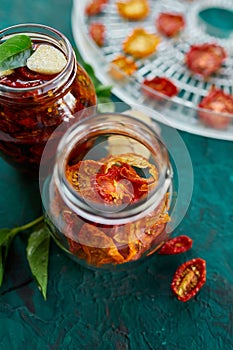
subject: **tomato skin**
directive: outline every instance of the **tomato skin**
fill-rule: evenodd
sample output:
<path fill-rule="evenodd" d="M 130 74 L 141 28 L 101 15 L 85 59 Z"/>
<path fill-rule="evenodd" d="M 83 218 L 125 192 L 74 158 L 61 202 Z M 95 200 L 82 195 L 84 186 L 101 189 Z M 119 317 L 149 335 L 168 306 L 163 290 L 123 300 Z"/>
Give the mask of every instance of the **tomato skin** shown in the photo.
<path fill-rule="evenodd" d="M 214 128 L 219 130 L 224 129 L 232 122 L 233 118 L 233 96 L 226 93 L 220 89 L 212 88 L 208 94 L 208 95 L 203 98 L 197 107 L 204 109 L 203 111 L 201 110 L 198 111 L 198 116 L 202 122 L 206 125 Z M 221 113 L 225 113 L 232 114 L 232 118 L 228 116 L 221 115 Z M 208 110 L 215 112 L 215 113 L 208 112 Z"/>
<path fill-rule="evenodd" d="M 108 2 L 108 0 L 93 0 L 86 6 L 85 10 L 85 14 L 88 16 L 93 16 L 98 14 L 102 12 L 105 6 Z"/>
<path fill-rule="evenodd" d="M 95 22 L 94 22 L 90 24 L 89 29 L 89 34 L 90 36 L 95 42 L 99 47 L 102 47 L 104 45 L 105 39 L 105 25 L 101 23 Z"/>
<path fill-rule="evenodd" d="M 175 273 L 171 284 L 171 288 L 173 292 L 180 301 L 185 302 L 189 300 L 197 294 L 206 281 L 206 260 L 199 258 L 195 258 L 184 263 L 177 269 Z"/>
<path fill-rule="evenodd" d="M 189 237 L 185 235 L 181 235 L 168 240 L 161 248 L 159 251 L 159 254 L 162 255 L 170 255 L 183 253 L 191 249 L 192 247 L 193 240 Z"/>
<path fill-rule="evenodd" d="M 227 55 L 224 49 L 220 45 L 215 44 L 204 43 L 199 45 L 192 45 L 187 53 L 185 58 L 188 68 L 194 73 L 204 77 L 207 77 L 218 71 L 221 66 Z"/>
<path fill-rule="evenodd" d="M 184 18 L 182 14 L 174 13 L 170 13 L 162 12 L 162 14 L 161 12 L 156 20 L 156 26 L 158 31 L 162 34 L 168 37 L 173 37 L 179 34 L 181 31 L 185 26 L 185 22 Z"/>
<path fill-rule="evenodd" d="M 144 87 L 147 87 L 153 90 L 169 97 L 170 97 L 174 96 L 178 94 L 178 89 L 173 82 L 172 82 L 168 79 L 164 77 L 156 77 L 150 80 L 146 79 L 145 79 L 142 84 L 142 89 L 143 93 L 147 95 L 149 97 L 160 100 L 160 97 L 156 95 L 153 91 L 148 91 L 150 90 Z"/>

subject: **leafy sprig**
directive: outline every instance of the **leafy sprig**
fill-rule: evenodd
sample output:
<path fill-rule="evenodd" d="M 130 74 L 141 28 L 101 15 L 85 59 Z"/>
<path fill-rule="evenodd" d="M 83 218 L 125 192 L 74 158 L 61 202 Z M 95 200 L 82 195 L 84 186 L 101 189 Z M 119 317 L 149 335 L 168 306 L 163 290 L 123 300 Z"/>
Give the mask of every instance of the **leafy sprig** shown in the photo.
<path fill-rule="evenodd" d="M 43 295 L 44 299 L 46 299 L 47 286 L 48 278 L 48 269 L 49 249 L 50 235 L 47 227 L 44 221 L 44 217 L 42 216 L 29 223 L 22 226 L 16 227 L 11 229 L 9 228 L 4 228 L 0 229 L 0 286 L 2 285 L 4 276 L 4 271 L 7 258 L 9 250 L 14 238 L 21 233 L 29 233 L 26 250 L 28 263 L 34 278 L 38 285 Z"/>

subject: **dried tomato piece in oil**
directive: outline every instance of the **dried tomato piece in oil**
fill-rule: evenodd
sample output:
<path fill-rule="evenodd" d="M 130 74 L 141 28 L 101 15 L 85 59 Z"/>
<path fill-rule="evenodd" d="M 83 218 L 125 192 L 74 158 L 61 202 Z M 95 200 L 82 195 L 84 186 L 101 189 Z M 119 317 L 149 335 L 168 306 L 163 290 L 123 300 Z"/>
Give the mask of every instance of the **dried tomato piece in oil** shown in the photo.
<path fill-rule="evenodd" d="M 199 258 L 195 258 L 184 263 L 177 269 L 175 273 L 171 284 L 171 288 L 173 292 L 180 301 L 186 302 L 197 294 L 206 281 L 206 260 Z"/>
<path fill-rule="evenodd" d="M 124 18 L 130 20 L 141 20 L 147 17 L 150 11 L 150 8 L 148 0 L 125 0 L 123 1 L 121 0 L 116 2 L 117 9 L 120 15 Z"/>
<path fill-rule="evenodd" d="M 203 43 L 205 44 L 193 45 L 191 46 L 185 57 L 188 68 L 194 73 L 202 76 L 207 77 L 218 71 L 221 66 L 227 55 L 223 47 L 216 44 Z"/>
<path fill-rule="evenodd" d="M 159 251 L 159 254 L 164 255 L 170 255 L 183 253 L 191 249 L 192 248 L 193 240 L 189 237 L 185 235 L 181 235 L 168 240 L 161 248 Z"/>
<path fill-rule="evenodd" d="M 153 54 L 156 50 L 161 40 L 159 36 L 158 35 L 153 33 L 149 33 L 148 31 L 143 28 L 135 28 L 128 37 L 124 40 L 123 45 L 123 51 L 127 54 L 129 54 L 136 58 L 143 58 Z"/>
<path fill-rule="evenodd" d="M 201 121 L 206 125 L 212 127 L 216 129 L 225 129 L 233 120 L 233 101 L 233 96 L 224 92 L 223 90 L 212 87 L 208 94 L 201 101 L 197 107 L 204 109 L 198 111 L 198 115 Z M 232 116 L 225 116 L 221 114 L 225 114 L 224 113 L 232 115 Z M 210 112 L 213 111 L 214 113 Z"/>
<path fill-rule="evenodd" d="M 104 232 L 93 224 L 86 223 L 82 227 L 77 236 L 77 239 L 83 251 L 86 255 L 86 261 L 92 265 L 98 266 L 104 264 L 117 263 L 122 263 L 124 260 L 123 256 L 119 252 L 111 237 L 107 236 Z"/>

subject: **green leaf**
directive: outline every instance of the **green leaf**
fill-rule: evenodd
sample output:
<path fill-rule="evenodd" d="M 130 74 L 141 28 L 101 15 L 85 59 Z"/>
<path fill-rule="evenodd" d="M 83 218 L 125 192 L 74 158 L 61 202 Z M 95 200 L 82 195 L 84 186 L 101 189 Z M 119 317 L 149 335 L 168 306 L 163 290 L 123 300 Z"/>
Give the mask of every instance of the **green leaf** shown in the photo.
<path fill-rule="evenodd" d="M 0 71 L 17 68 L 18 67 L 26 65 L 26 60 L 30 57 L 32 48 L 32 45 L 30 37 L 26 35 L 16 35 L 10 38 L 0 45 Z"/>
<path fill-rule="evenodd" d="M 17 233 L 16 229 L 12 229 L 4 228 L 2 229 L 0 229 L 0 286 L 2 285 L 4 273 L 5 265 L 8 254 L 9 249 L 12 241 L 14 237 Z"/>
<path fill-rule="evenodd" d="M 112 86 L 108 86 L 100 85 L 96 87 L 96 93 L 99 98 L 99 96 L 102 97 L 110 97 L 111 93 Z"/>
<path fill-rule="evenodd" d="M 47 289 L 48 277 L 48 263 L 49 255 L 50 235 L 48 230 L 45 225 L 41 228 L 31 234 L 28 240 L 27 248 L 26 250 L 27 254 L 27 258 L 32 273 L 40 289 L 45 300 L 46 300 Z"/>

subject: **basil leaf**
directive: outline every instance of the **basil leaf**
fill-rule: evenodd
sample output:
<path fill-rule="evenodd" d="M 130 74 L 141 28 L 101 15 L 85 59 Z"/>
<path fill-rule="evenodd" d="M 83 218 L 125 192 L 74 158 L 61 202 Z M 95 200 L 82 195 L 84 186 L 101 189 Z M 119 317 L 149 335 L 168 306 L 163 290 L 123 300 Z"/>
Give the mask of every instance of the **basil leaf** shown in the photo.
<path fill-rule="evenodd" d="M 43 227 L 32 233 L 29 238 L 26 250 L 27 254 L 27 258 L 32 273 L 40 289 L 45 300 L 46 300 L 47 289 L 48 277 L 48 263 L 49 255 L 50 235 L 48 230 L 44 225 Z"/>
<path fill-rule="evenodd" d="M 26 61 L 30 56 L 31 55 L 32 45 L 30 37 L 29 37 L 25 35 L 16 35 L 10 38 L 0 45 L 0 71 L 17 68 L 18 67 L 26 65 Z"/>

